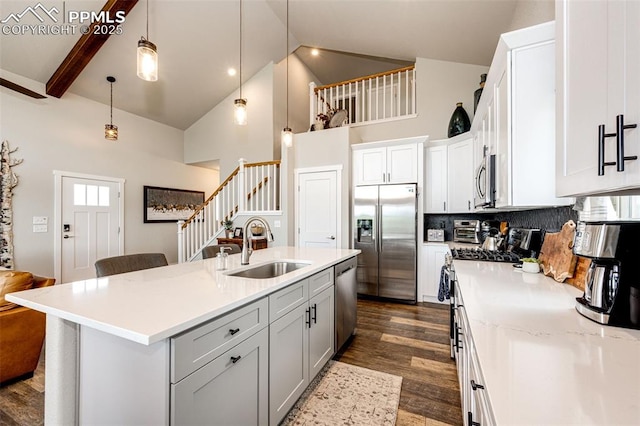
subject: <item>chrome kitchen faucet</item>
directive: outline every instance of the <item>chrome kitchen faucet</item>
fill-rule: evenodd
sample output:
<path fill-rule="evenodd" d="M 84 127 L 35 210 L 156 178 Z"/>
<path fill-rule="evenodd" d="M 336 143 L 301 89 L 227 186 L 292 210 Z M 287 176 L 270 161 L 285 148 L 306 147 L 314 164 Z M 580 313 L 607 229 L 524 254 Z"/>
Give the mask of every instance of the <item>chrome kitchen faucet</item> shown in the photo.
<path fill-rule="evenodd" d="M 243 234 L 243 241 L 241 257 L 241 265 L 248 265 L 250 257 L 253 251 L 250 246 L 248 234 L 250 231 L 250 225 L 255 221 L 261 222 L 265 229 L 268 242 L 269 241 L 273 241 L 274 239 L 269 225 L 266 220 L 257 216 L 255 216 L 248 219 L 244 225 Z"/>

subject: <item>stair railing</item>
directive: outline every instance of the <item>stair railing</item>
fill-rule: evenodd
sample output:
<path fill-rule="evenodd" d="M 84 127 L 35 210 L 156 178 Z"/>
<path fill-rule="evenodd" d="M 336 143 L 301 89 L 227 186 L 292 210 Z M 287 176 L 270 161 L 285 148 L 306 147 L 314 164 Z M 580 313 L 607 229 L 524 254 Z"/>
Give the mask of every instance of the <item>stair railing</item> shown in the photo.
<path fill-rule="evenodd" d="M 239 159 L 239 165 L 186 221 L 178 221 L 178 262 L 181 263 L 193 259 L 202 249 L 223 232 L 223 221 L 234 220 L 239 214 L 260 212 L 262 213 L 280 211 L 280 161 L 272 161 L 247 164 L 244 159 Z"/>

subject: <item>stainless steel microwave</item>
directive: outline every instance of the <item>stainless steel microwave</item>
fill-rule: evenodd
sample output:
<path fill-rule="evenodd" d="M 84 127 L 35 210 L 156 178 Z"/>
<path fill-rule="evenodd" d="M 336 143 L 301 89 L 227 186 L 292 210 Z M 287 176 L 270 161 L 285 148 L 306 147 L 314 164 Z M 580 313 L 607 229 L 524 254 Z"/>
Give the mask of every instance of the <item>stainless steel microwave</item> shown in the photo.
<path fill-rule="evenodd" d="M 487 208 L 495 206 L 495 172 L 496 156 L 492 154 L 489 156 L 487 148 L 485 145 L 483 159 L 475 172 L 474 183 L 474 206 L 477 208 Z"/>

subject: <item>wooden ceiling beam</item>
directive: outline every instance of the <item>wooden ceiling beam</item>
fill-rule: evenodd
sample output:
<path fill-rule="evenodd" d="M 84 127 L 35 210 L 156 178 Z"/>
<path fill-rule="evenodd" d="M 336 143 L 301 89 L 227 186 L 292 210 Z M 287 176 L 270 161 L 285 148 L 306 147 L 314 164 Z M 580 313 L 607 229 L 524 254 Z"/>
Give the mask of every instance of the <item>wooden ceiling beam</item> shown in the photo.
<path fill-rule="evenodd" d="M 110 34 L 94 34 L 94 28 L 101 22 L 94 22 L 89 27 L 89 31 L 80 38 L 46 84 L 46 94 L 59 98 L 64 94 L 110 36 Z M 116 11 L 124 11 L 125 17 L 136 4 L 139 0 L 107 0 L 101 11 L 108 12 L 111 17 L 115 17 Z"/>

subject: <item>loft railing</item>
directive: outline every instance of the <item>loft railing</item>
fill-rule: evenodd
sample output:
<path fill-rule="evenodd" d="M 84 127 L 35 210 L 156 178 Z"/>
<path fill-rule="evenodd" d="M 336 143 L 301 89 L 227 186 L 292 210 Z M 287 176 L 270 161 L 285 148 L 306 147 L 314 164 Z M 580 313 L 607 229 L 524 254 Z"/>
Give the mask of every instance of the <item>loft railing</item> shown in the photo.
<path fill-rule="evenodd" d="M 316 86 L 314 82 L 310 83 L 310 125 L 315 124 L 318 114 L 331 115 L 332 111 L 341 110 L 347 110 L 346 124 L 353 125 L 392 120 L 414 116 L 416 112 L 416 73 L 415 66 L 407 67 L 350 80 L 328 85 Z"/>
<path fill-rule="evenodd" d="M 209 243 L 223 232 L 224 228 L 222 222 L 228 220 L 234 220 L 238 215 L 246 213 L 280 211 L 280 161 L 274 161 L 246 164 L 244 159 L 239 159 L 239 165 L 186 221 L 178 221 L 178 263 L 191 260 Z"/>

